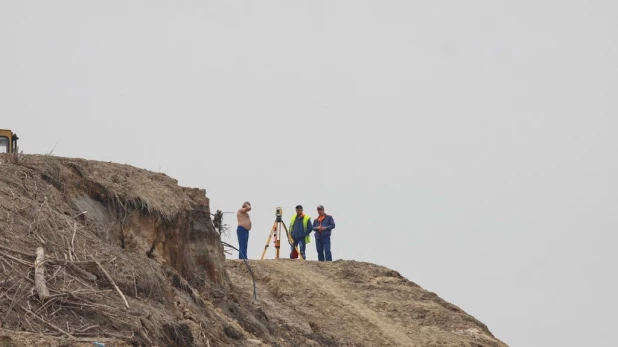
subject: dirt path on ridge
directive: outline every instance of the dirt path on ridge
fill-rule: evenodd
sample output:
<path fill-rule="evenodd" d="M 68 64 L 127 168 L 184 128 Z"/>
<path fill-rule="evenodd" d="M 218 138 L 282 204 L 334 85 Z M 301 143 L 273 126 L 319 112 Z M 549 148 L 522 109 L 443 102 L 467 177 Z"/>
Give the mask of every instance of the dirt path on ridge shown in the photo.
<path fill-rule="evenodd" d="M 252 304 L 259 307 L 278 326 L 286 327 L 295 340 L 300 336 L 307 339 L 303 345 L 312 346 L 436 346 L 501 347 L 506 345 L 494 337 L 485 325 L 455 306 L 402 277 L 396 272 L 377 265 L 352 261 L 319 262 L 284 259 L 270 260 L 249 260 L 256 278 L 258 301 Z M 244 263 L 237 260 L 226 260 L 226 267 L 239 295 L 245 300 L 252 300 L 252 281 Z M 282 343 L 287 346 L 285 338 Z"/>

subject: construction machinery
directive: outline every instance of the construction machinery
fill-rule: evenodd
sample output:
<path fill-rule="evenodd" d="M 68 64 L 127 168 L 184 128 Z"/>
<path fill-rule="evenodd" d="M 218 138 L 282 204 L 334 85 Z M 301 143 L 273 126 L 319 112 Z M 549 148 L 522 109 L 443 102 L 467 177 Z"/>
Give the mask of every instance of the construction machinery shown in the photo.
<path fill-rule="evenodd" d="M 275 215 L 276 215 L 276 219 L 269 235 L 262 254 L 261 260 L 263 260 L 268 247 L 271 240 L 274 236 L 274 243 L 276 250 L 276 254 L 275 259 L 279 259 L 280 251 L 280 242 L 282 231 L 282 227 L 284 228 L 285 232 L 288 242 L 294 249 L 299 256 L 299 258 L 305 260 L 302 256 L 298 248 L 298 246 L 294 246 L 294 241 L 287 227 L 283 221 L 282 216 L 283 212 L 281 207 L 277 207 Z"/>
<path fill-rule="evenodd" d="M 10 130 L 0 129 L 0 153 L 14 153 L 18 151 L 17 140 L 19 139 L 17 135 Z"/>

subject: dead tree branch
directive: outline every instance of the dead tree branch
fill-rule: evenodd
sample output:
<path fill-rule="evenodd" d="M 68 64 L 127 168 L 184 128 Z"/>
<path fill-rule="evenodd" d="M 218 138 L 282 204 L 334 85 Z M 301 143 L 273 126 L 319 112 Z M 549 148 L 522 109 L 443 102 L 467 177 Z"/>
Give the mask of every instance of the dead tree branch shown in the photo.
<path fill-rule="evenodd" d="M 90 254 L 90 258 L 94 261 L 105 276 L 110 283 L 121 297 L 123 300 L 127 308 L 129 308 L 129 305 L 124 295 L 120 289 L 118 287 L 112 278 L 98 261 L 91 255 Z"/>
<path fill-rule="evenodd" d="M 61 333 L 72 339 L 75 339 L 72 335 L 58 327 L 44 319 L 32 312 L 31 310 L 20 305 L 21 308 L 28 313 L 29 313 L 34 317 Z"/>
<path fill-rule="evenodd" d="M 77 223 L 74 223 L 73 228 L 73 232 L 71 240 L 71 248 L 69 252 L 69 257 L 71 261 L 73 261 L 75 256 L 75 249 L 74 244 L 77 228 Z"/>

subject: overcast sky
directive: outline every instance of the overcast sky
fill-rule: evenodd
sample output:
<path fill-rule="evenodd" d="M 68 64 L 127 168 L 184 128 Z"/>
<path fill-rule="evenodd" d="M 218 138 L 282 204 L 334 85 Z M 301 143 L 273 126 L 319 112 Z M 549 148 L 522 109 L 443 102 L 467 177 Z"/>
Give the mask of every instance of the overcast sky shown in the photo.
<path fill-rule="evenodd" d="M 245 199 L 253 203 L 249 258 L 260 258 L 274 218 L 275 207 L 283 206 L 285 223 L 298 203 L 314 218 L 316 205 L 323 204 L 338 224 L 332 238 L 334 259 L 351 259 L 385 265 L 483 321 L 498 338 L 512 346 L 615 346 L 618 281 L 616 276 L 618 229 L 618 1 L 594 1 L 258 1 L 79 1 L 0 1 L 0 127 L 17 131 L 22 151 L 117 162 L 166 173 L 185 186 L 206 188 L 213 210 L 236 211 Z M 236 243 L 234 214 L 224 220 L 233 226 L 233 237 L 225 241 Z M 308 259 L 317 260 L 314 241 L 308 245 Z M 266 257 L 275 258 L 272 243 Z"/>

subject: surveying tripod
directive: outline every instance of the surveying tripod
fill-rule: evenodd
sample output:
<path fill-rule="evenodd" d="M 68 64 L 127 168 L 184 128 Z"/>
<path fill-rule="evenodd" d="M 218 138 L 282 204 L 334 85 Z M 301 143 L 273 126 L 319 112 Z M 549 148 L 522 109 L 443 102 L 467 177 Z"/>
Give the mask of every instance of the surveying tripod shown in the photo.
<path fill-rule="evenodd" d="M 263 260 L 268 247 L 271 240 L 274 236 L 274 243 L 276 250 L 276 255 L 275 259 L 279 259 L 280 247 L 281 231 L 282 233 L 281 227 L 283 226 L 286 235 L 290 246 L 294 245 L 293 239 L 285 224 L 282 219 L 282 208 L 278 207 L 276 209 L 276 219 L 269 235 L 262 254 L 261 260 Z M 299 250 L 298 246 L 294 247 L 299 257 L 299 258 L 305 260 Z"/>

